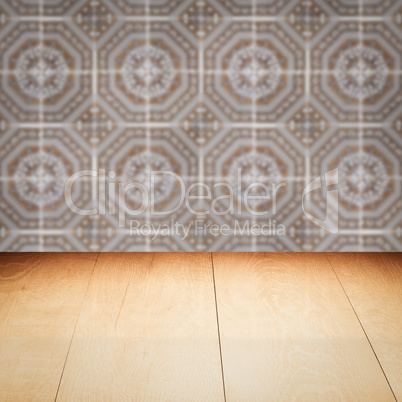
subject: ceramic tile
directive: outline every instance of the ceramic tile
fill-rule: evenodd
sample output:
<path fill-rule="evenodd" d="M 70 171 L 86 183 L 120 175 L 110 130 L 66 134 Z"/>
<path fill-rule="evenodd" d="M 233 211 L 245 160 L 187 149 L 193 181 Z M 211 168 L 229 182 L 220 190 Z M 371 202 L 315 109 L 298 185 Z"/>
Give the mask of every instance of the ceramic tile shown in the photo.
<path fill-rule="evenodd" d="M 154 0 L 5 0 L 0 3 L 0 250 L 15 251 L 331 251 L 402 251 L 402 6 L 400 0 Z M 258 235 L 247 227 L 270 227 L 284 227 L 284 233 Z M 170 172 L 151 183 L 151 171 Z M 153 197 L 145 198 L 147 208 L 141 209 L 145 194 L 154 189 Z M 129 183 L 141 183 L 135 189 L 123 189 Z M 272 186 L 279 186 L 275 195 L 268 191 Z M 229 227 L 227 234 L 215 229 Z M 246 194 L 250 210 L 245 209 Z M 164 235 L 158 227 L 167 227 Z"/>

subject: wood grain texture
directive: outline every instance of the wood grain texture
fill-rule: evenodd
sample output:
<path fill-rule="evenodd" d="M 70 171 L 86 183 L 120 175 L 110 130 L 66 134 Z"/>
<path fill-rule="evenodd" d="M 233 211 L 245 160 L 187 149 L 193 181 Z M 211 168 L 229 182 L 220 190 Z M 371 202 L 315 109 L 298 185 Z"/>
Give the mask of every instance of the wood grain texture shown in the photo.
<path fill-rule="evenodd" d="M 210 254 L 101 254 L 95 269 L 96 254 L 11 254 L 0 254 L 0 401 L 40 401 L 57 400 L 164 400 L 224 400 L 214 289 Z M 227 401 L 284 400 L 329 401 L 333 400 L 360 401 L 394 400 L 382 368 L 398 400 L 402 400 L 402 340 L 402 275 L 401 254 L 229 254 L 213 254 Z"/>
<path fill-rule="evenodd" d="M 67 259 L 65 255 L 48 253 L 40 254 L 10 254 L 0 254 L 0 401 L 54 401 L 73 332 L 96 259 L 96 254 L 69 254 Z"/>
<path fill-rule="evenodd" d="M 328 254 L 328 257 L 344 288 L 359 318 L 374 349 L 397 399 L 402 401 L 402 254 L 370 253 L 359 254 L 349 253 L 347 254 Z"/>
<path fill-rule="evenodd" d="M 223 400 L 223 391 L 211 261 L 211 254 L 181 253 L 153 254 L 130 253 L 126 254 L 101 254 L 88 291 L 67 361 L 58 396 L 59 401 L 103 401 L 118 400 L 159 401 L 208 401 Z"/>
<path fill-rule="evenodd" d="M 304 254 L 220 253 L 213 256 L 226 395 L 228 401 L 374 401 L 393 401 L 394 397 L 356 316 L 325 255 L 321 254 Z"/>

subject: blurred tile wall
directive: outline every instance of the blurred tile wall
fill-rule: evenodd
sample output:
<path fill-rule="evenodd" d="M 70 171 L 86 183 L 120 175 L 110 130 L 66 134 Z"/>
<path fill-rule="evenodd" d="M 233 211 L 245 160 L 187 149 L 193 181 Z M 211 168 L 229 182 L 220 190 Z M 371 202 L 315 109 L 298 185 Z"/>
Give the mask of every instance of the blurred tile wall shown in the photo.
<path fill-rule="evenodd" d="M 402 0 L 0 0 L 0 187 L 0 251 L 402 251 Z M 205 196 L 162 216 L 147 211 L 135 216 L 125 215 L 119 226 L 119 215 L 111 208 L 123 196 L 117 183 L 139 181 L 149 188 L 150 171 L 171 171 L 180 176 L 186 189 L 200 181 L 212 188 L 212 199 L 229 194 L 213 185 L 223 181 L 233 184 L 235 204 L 234 213 L 226 213 L 225 199 L 215 204 L 217 214 L 210 211 L 211 201 L 200 186 L 193 190 Z M 237 200 L 249 184 L 256 182 L 283 184 L 275 200 L 253 200 L 254 210 L 270 209 L 269 215 L 255 215 L 237 208 Z M 157 177 L 152 205 L 162 211 L 178 204 L 182 190 L 174 176 Z M 307 210 L 320 220 L 339 218 L 335 235 L 313 223 L 302 209 L 303 189 L 316 178 L 321 178 L 322 188 L 308 194 Z M 248 221 L 256 225 L 283 226 L 285 233 L 259 234 L 235 231 L 235 224 L 243 228 Z M 338 213 L 325 185 L 325 173 L 338 168 Z M 88 174 L 77 181 L 67 195 L 66 180 L 79 171 L 98 172 L 95 179 Z M 126 208 L 137 209 L 142 199 L 134 189 L 125 195 Z M 98 209 L 96 214 L 84 215 L 71 210 L 65 200 L 66 195 L 82 210 Z M 229 226 L 229 234 L 211 232 L 212 225 Z M 132 232 L 132 222 L 153 231 Z M 157 231 L 160 224 L 170 228 L 167 234 Z M 194 228 L 185 236 L 185 225 Z M 195 233 L 195 224 L 206 229 Z"/>

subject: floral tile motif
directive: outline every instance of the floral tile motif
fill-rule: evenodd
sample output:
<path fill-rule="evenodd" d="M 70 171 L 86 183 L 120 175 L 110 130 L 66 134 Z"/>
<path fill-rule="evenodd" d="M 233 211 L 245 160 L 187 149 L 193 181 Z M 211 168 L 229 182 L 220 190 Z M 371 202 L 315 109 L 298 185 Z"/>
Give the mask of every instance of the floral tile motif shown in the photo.
<path fill-rule="evenodd" d="M 342 122 L 362 120 L 366 122 L 376 122 L 385 120 L 390 114 L 402 106 L 401 77 L 399 73 L 401 69 L 401 61 L 402 43 L 398 37 L 382 23 L 369 23 L 364 25 L 364 31 L 360 33 L 358 23 L 338 23 L 331 30 L 311 51 L 311 67 L 319 73 L 312 75 L 312 92 L 319 102 L 325 106 L 335 119 Z"/>
<path fill-rule="evenodd" d="M 287 130 L 306 147 L 311 147 L 327 134 L 330 128 L 330 123 L 327 119 L 324 114 L 319 111 L 311 103 L 306 103 L 291 116 L 287 122 L 286 125 Z"/>
<path fill-rule="evenodd" d="M 214 2 L 194 0 L 180 15 L 179 19 L 186 28 L 199 40 L 203 40 L 215 30 L 222 20 L 222 14 L 219 13 L 214 6 Z"/>
<path fill-rule="evenodd" d="M 211 141 L 212 139 L 217 137 L 223 128 L 224 123 L 213 108 L 202 102 L 195 105 L 180 121 L 179 127 L 185 134 L 189 138 L 197 144 L 198 146 L 203 147 Z"/>
<path fill-rule="evenodd" d="M 11 251 L 402 251 L 402 10 L 400 0 L 41 0 L 3 0 L 0 7 L 0 250 Z M 254 225 L 268 227 L 269 233 L 259 234 L 249 230 Z M 337 185 L 327 178 L 336 171 Z M 211 231 L 228 226 L 229 233 Z M 154 177 L 152 171 L 171 173 Z M 158 232 L 163 225 L 166 235 Z"/>
<path fill-rule="evenodd" d="M 110 29 L 117 20 L 117 15 L 101 0 L 87 0 L 79 10 L 73 16 L 74 21 L 80 28 L 91 40 L 96 41 Z"/>
<path fill-rule="evenodd" d="M 304 96 L 304 74 L 292 74 L 304 69 L 304 51 L 282 28 L 279 24 L 267 23 L 252 24 L 245 22 L 229 23 L 223 33 L 205 49 L 205 64 L 204 69 L 213 72 L 205 77 L 205 92 L 227 116 L 232 121 L 251 121 L 255 119 L 260 122 L 277 121 L 285 111 Z M 252 33 L 254 25 L 256 32 Z"/>
<path fill-rule="evenodd" d="M 344 223 L 344 228 L 355 229 L 362 225 L 366 228 L 385 228 L 400 212 L 402 206 L 401 189 L 402 166 L 401 162 L 402 152 L 401 142 L 397 143 L 387 131 L 376 129 L 378 130 L 364 130 L 361 134 L 356 130 L 339 130 L 326 145 L 321 148 L 312 158 L 312 169 L 314 173 L 319 175 L 321 171 L 328 172 L 338 167 L 339 181 L 339 210 L 340 218 Z M 363 136 L 363 144 L 359 135 Z"/>
<path fill-rule="evenodd" d="M 238 129 L 226 132 L 225 136 L 217 143 L 210 145 L 204 159 L 205 163 L 204 174 L 210 178 L 210 186 L 213 190 L 213 200 L 220 200 L 215 204 L 216 215 L 221 216 L 230 225 L 233 220 L 237 221 L 241 227 L 248 224 L 247 220 L 257 223 L 273 221 L 282 222 L 300 206 L 303 181 L 298 179 L 305 175 L 303 154 L 289 142 L 281 132 L 272 130 L 258 130 L 253 134 L 247 130 Z M 244 201 L 246 194 L 250 199 L 246 205 Z M 227 183 L 230 187 L 222 186 L 221 183 Z M 254 135 L 252 142 L 249 138 Z M 254 186 L 254 182 L 260 185 Z"/>
<path fill-rule="evenodd" d="M 65 186 L 68 179 L 75 173 L 90 168 L 90 159 L 88 153 L 73 138 L 73 134 L 62 129 L 48 129 L 44 130 L 32 129 L 22 129 L 14 131 L 10 131 L 1 141 L 1 176 L 8 179 L 1 181 L 2 198 L 1 203 L 1 213 L 14 222 L 18 228 L 36 228 L 40 225 L 47 228 L 64 228 L 67 223 L 74 215 L 65 202 Z M 79 207 L 84 205 L 90 197 L 89 182 L 78 182 L 74 187 L 71 196 L 72 202 Z"/>
<path fill-rule="evenodd" d="M 179 137 L 177 130 L 165 128 L 147 131 L 143 129 L 127 129 L 115 133 L 116 137 L 111 144 L 106 144 L 104 149 L 99 156 L 99 163 L 108 173 L 108 181 L 127 185 L 136 181 L 141 185 L 124 193 L 120 189 L 117 197 L 125 202 L 130 210 L 143 210 L 144 192 L 149 199 L 153 213 L 143 214 L 138 219 L 161 223 L 169 222 L 174 217 L 178 219 L 183 210 L 175 211 L 176 207 L 180 202 L 182 185 L 178 177 L 183 181 L 183 185 L 187 184 L 192 177 L 196 177 L 198 173 L 197 156 L 194 147 Z M 157 174 L 152 177 L 152 172 L 172 172 L 167 174 Z M 162 215 L 163 211 L 173 210 L 171 214 Z M 155 189 L 151 198 L 151 188 Z"/>
<path fill-rule="evenodd" d="M 286 15 L 286 20 L 293 28 L 304 40 L 309 41 L 324 28 L 330 19 L 330 15 L 320 7 L 320 2 L 311 0 L 300 0 L 292 10 Z"/>
<path fill-rule="evenodd" d="M 81 251 L 100 251 L 104 249 L 112 239 L 116 238 L 118 234 L 118 230 L 116 220 L 106 215 L 92 215 L 88 216 L 78 217 L 80 219 L 75 219 L 71 225 L 70 223 L 71 231 L 69 234 L 70 241 L 78 244 L 84 249 Z"/>
<path fill-rule="evenodd" d="M 62 122 L 91 95 L 91 84 L 90 73 L 92 69 L 92 58 L 90 49 L 79 39 L 71 29 L 71 25 L 64 23 L 44 23 L 42 32 L 38 23 L 30 22 L 20 22 L 12 25 L 12 30 L 2 35 L 0 48 L 2 77 L 0 100 L 5 110 L 18 121 L 24 122 L 28 121 L 35 122 L 41 121 Z"/>
<path fill-rule="evenodd" d="M 101 106 L 96 103 L 93 103 L 76 118 L 72 125 L 75 130 L 79 135 L 83 139 L 92 147 L 96 147 L 103 141 L 108 138 L 117 127 L 117 123 L 113 117 Z"/>
<path fill-rule="evenodd" d="M 162 121 L 168 122 L 174 119 L 181 109 L 198 94 L 197 49 L 169 22 L 150 24 L 151 33 L 147 36 L 144 24 L 126 24 L 99 50 L 99 69 L 104 71 L 99 74 L 99 94 L 121 117 L 123 121 L 143 121 L 147 119 L 155 122 Z"/>
<path fill-rule="evenodd" d="M 196 176 L 197 172 L 197 157 L 194 147 L 178 135 L 177 130 L 172 128 L 166 128 L 147 130 L 139 128 L 137 129 L 127 129 L 115 132 L 113 137 L 109 138 L 109 143 L 105 144 L 99 155 L 99 160 L 102 167 L 109 171 L 114 171 L 117 177 L 126 177 L 125 183 L 131 182 L 130 177 L 136 177 L 140 174 L 147 178 L 144 182 L 148 186 L 148 178 L 150 174 L 152 170 L 164 170 L 174 172 L 184 177 Z M 161 198 L 167 198 L 174 188 L 165 183 L 164 189 L 170 193 L 165 195 Z M 147 146 L 147 142 L 151 142 L 151 147 Z"/>

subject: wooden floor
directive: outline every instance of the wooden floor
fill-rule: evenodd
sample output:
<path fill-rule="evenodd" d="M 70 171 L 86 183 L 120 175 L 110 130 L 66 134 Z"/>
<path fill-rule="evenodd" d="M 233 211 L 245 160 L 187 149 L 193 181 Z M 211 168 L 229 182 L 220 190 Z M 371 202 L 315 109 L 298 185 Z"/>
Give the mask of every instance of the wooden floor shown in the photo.
<path fill-rule="evenodd" d="M 56 254 L 0 254 L 0 401 L 7 401 L 224 401 L 402 401 L 402 254 L 340 254 L 198 253 Z"/>

